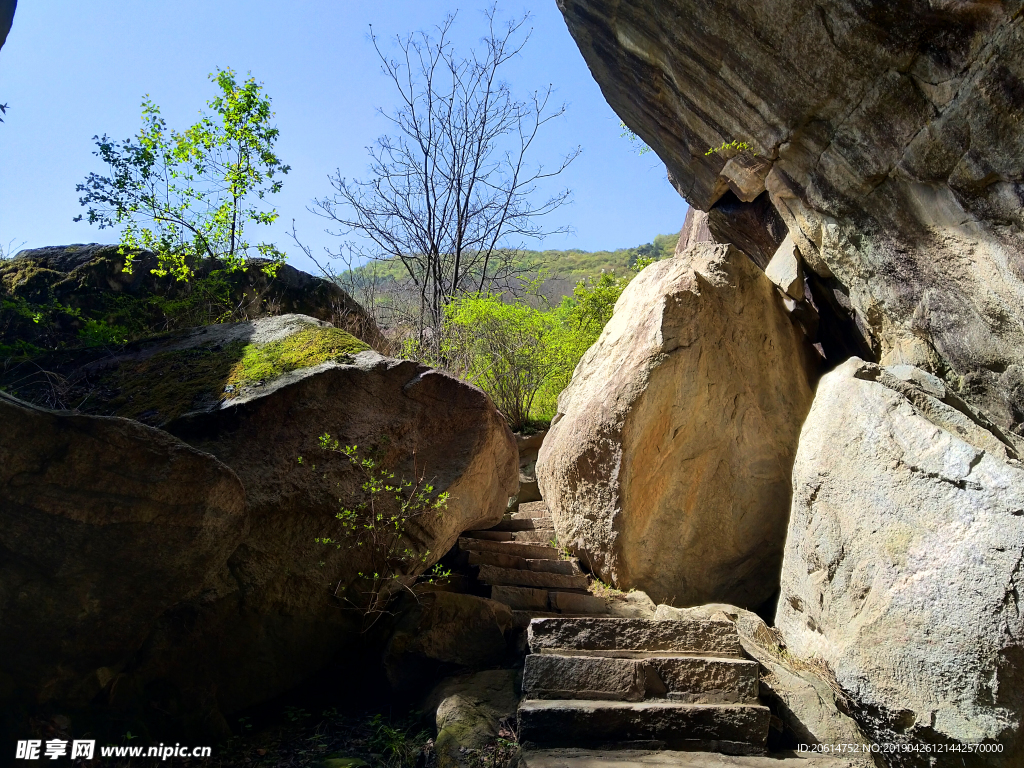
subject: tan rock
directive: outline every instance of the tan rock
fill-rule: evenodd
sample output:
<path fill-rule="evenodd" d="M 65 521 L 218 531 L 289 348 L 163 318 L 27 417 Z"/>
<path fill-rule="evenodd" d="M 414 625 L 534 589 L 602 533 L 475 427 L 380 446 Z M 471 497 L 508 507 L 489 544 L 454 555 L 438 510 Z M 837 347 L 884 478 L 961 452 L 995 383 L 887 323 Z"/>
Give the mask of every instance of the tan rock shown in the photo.
<path fill-rule="evenodd" d="M 803 272 L 801 266 L 799 253 L 791 236 L 787 236 L 776 252 L 765 271 L 767 277 L 792 299 L 800 302 L 804 297 Z"/>
<path fill-rule="evenodd" d="M 656 600 L 692 604 L 724 599 L 754 608 L 776 589 L 790 498 L 790 469 L 802 420 L 811 403 L 813 371 L 806 341 L 787 316 L 775 287 L 746 256 L 731 246 L 700 244 L 684 254 L 648 267 L 626 288 L 603 335 L 584 357 L 559 402 L 558 413 L 539 456 L 538 476 L 542 493 L 550 508 L 559 543 L 567 546 L 603 580 L 621 589 L 637 587 Z"/>
<path fill-rule="evenodd" d="M 637 0 L 557 0 L 570 31 L 609 104 L 666 164 L 671 181 L 692 206 L 708 212 L 716 242 L 732 242 L 764 266 L 775 247 L 762 262 L 749 226 L 715 229 L 721 206 L 737 213 L 762 180 L 771 204 L 794 239 L 808 268 L 819 308 L 835 314 L 823 320 L 820 342 L 837 364 L 851 354 L 889 362 L 894 351 L 910 364 L 931 361 L 931 372 L 960 380 L 967 400 L 1005 431 L 1024 436 L 1024 278 L 1019 266 L 1024 256 L 1024 105 L 1017 89 L 1023 77 L 1024 45 L 1018 2 L 912 2 L 905 0 L 868 4 L 846 0 Z M 729 152 L 707 151 L 733 141 L 751 145 L 748 154 L 771 168 L 745 182 Z"/>

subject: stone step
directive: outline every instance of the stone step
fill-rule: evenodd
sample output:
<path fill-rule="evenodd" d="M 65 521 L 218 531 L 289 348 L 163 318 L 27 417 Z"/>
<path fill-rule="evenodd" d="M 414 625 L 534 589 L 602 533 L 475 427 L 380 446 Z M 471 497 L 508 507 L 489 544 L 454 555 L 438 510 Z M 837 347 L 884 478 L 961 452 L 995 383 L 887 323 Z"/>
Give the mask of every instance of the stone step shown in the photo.
<path fill-rule="evenodd" d="M 559 614 L 590 615 L 607 613 L 608 609 L 605 601 L 581 591 L 553 590 L 516 586 L 493 586 L 491 599 L 507 604 L 514 611 L 555 612 Z"/>
<path fill-rule="evenodd" d="M 543 530 L 552 532 L 551 538 L 554 538 L 553 529 L 553 525 L 550 518 L 517 517 L 513 516 L 504 519 L 489 530 L 496 531 L 512 531 Z"/>
<path fill-rule="evenodd" d="M 757 703 L 759 666 L 756 662 L 742 659 L 680 656 L 633 659 L 596 656 L 544 654 L 531 654 L 526 659 L 523 683 L 524 695 L 532 699 L 576 699 L 638 701 L 647 698 L 664 698 L 687 703 Z"/>
<path fill-rule="evenodd" d="M 545 544 L 537 544 L 521 542 L 485 540 L 463 537 L 458 540 L 459 550 L 474 552 L 492 552 L 505 554 L 528 559 L 542 559 L 559 560 L 559 550 Z"/>
<path fill-rule="evenodd" d="M 550 511 L 545 501 L 536 501 L 527 503 L 520 504 L 518 513 L 525 516 L 536 517 L 550 517 Z"/>
<path fill-rule="evenodd" d="M 588 594 L 581 594 L 574 592 L 553 591 L 549 595 L 549 603 L 552 608 L 564 614 L 605 614 L 609 612 L 607 600 Z"/>
<path fill-rule="evenodd" d="M 494 552 L 470 552 L 469 565 L 488 565 L 500 567 L 571 575 L 578 574 L 579 570 L 575 562 L 569 560 L 531 559 Z"/>
<path fill-rule="evenodd" d="M 715 751 L 730 754 L 764 754 L 771 714 L 766 706 L 751 704 L 703 704 L 681 703 L 662 699 L 634 702 L 591 700 L 548 700 L 526 699 L 519 706 L 520 741 L 524 744 L 551 747 L 584 747 L 633 742 L 659 743 L 670 749 Z"/>
<path fill-rule="evenodd" d="M 555 539 L 554 529 L 541 529 L 539 530 L 511 531 L 492 530 L 476 531 L 469 531 L 465 532 L 466 537 L 480 540 L 501 541 L 515 541 L 523 543 L 536 543 L 547 544 Z"/>
<path fill-rule="evenodd" d="M 521 586 L 539 588 L 586 589 L 589 583 L 588 579 L 585 575 L 565 574 L 517 569 L 503 568 L 490 565 L 479 565 L 478 580 L 493 586 Z"/>
<path fill-rule="evenodd" d="M 742 652 L 737 631 L 733 622 L 706 620 L 666 621 L 626 618 L 584 618 L 580 619 L 539 619 L 531 623 L 529 630 L 529 645 L 532 653 L 566 650 L 573 651 L 670 651 L 678 655 L 695 655 L 742 658 Z"/>
<path fill-rule="evenodd" d="M 551 516 L 549 512 L 545 510 L 541 515 L 533 512 L 527 511 L 528 512 L 519 511 L 513 512 L 511 516 L 513 520 L 518 520 L 525 519 L 551 521 Z M 531 505 L 524 504 L 523 507 Z"/>

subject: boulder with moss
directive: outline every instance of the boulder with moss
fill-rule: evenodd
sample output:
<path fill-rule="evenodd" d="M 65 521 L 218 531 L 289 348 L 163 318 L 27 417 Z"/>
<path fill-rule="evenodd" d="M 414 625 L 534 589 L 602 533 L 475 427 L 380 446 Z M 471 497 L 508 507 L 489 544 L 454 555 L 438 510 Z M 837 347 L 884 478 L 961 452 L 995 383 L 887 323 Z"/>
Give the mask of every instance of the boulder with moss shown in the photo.
<path fill-rule="evenodd" d="M 12 259 L 0 261 L 0 357 L 17 357 L 61 349 L 114 345 L 147 337 L 154 333 L 291 313 L 305 314 L 330 323 L 377 348 L 384 342 L 379 330 L 363 308 L 334 282 L 312 276 L 286 264 L 274 265 L 265 260 L 253 259 L 242 268 L 231 269 L 218 260 L 205 259 L 194 265 L 194 274 L 185 282 L 152 273 L 159 263 L 155 254 L 147 251 L 132 251 L 130 267 L 118 246 L 90 244 L 48 247 L 21 251 Z"/>
<path fill-rule="evenodd" d="M 271 698 L 330 665 L 354 675 L 369 659 L 362 616 L 345 600 L 358 592 L 365 557 L 348 544 L 336 516 L 343 505 L 354 510 L 366 501 L 362 476 L 345 457 L 323 449 L 319 438 L 326 433 L 404 479 L 449 495 L 445 509 L 410 521 L 403 534 L 411 556 L 402 569 L 411 577 L 429 567 L 453 545 L 460 532 L 496 524 L 519 487 L 516 442 L 500 414 L 483 391 L 420 364 L 383 357 L 349 334 L 310 316 L 288 315 L 241 323 L 210 326 L 138 342 L 106 356 L 80 351 L 63 359 L 67 402 L 81 414 L 147 421 L 151 432 L 223 469 L 244 491 L 244 533 L 209 563 L 201 582 L 163 611 L 141 623 L 132 643 L 110 643 L 91 669 L 109 669 L 94 700 L 114 709 L 148 714 L 205 712 L 206 720 Z M 134 449 L 107 457 L 129 477 L 179 485 L 182 498 L 197 494 L 204 475 L 173 476 L 160 464 L 140 466 Z M 152 548 L 155 564 L 172 556 L 181 536 L 168 538 L 142 521 L 134 532 L 136 553 Z M 34 529 L 53 546 L 55 562 L 75 543 L 55 535 L 58 518 L 42 514 Z M 13 626 L 2 664 L 28 650 L 45 628 L 29 632 Z M 118 504 L 116 496 L 96 494 L 81 501 L 97 517 Z M 47 488 L 29 474 L 19 475 L 23 496 L 44 495 Z M 25 556 L 32 541 L 26 538 L 3 543 L 16 559 Z M 0 431 L 0 445 L 13 455 L 22 450 L 14 434 Z M 36 689 L 27 696 L 66 701 L 60 692 Z M 22 395 L 44 402 L 48 393 L 42 388 L 25 387 Z M 341 540 L 341 549 L 316 543 L 327 536 Z M 5 579 L 0 594 L 17 594 L 17 586 Z M 52 461 L 59 467 L 63 454 L 55 446 Z M 64 632 L 55 613 L 52 634 Z M 83 596 L 105 606 L 101 594 Z"/>

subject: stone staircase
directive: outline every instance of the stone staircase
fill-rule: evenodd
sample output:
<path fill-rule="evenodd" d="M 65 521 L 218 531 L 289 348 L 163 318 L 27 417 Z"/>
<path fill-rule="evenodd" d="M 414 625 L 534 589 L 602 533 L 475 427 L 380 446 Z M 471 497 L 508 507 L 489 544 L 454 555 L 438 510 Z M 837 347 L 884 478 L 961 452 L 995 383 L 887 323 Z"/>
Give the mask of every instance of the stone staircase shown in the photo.
<path fill-rule="evenodd" d="M 522 700 L 519 709 L 520 739 L 525 746 L 546 748 L 641 749 L 706 751 L 737 755 L 757 755 L 765 752 L 770 718 L 769 709 L 758 702 L 758 664 L 744 657 L 734 624 L 726 620 L 658 621 L 642 619 L 577 617 L 532 619 L 528 632 L 529 653 L 525 663 Z"/>
<path fill-rule="evenodd" d="M 608 612 L 607 601 L 589 594 L 587 576 L 580 571 L 576 560 L 562 558 L 559 552 L 551 543 L 556 537 L 547 504 L 541 501 L 519 505 L 518 511 L 506 516 L 497 526 L 487 530 L 466 532 L 458 541 L 459 549 L 468 553 L 468 564 L 479 568 L 477 580 L 490 587 L 492 599 L 510 605 L 516 626 L 525 628 L 533 617 L 604 614 Z"/>

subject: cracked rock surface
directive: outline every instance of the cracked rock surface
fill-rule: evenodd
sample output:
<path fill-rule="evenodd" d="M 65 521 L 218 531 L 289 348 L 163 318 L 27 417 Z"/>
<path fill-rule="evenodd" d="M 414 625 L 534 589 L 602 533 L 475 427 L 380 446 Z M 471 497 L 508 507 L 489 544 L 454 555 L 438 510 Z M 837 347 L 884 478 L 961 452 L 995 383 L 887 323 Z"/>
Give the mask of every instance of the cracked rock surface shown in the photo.
<path fill-rule="evenodd" d="M 941 376 L 1015 440 L 1024 433 L 1024 173 L 1024 20 L 1021 0 L 857 2 L 853 0 L 671 0 L 624 3 L 617 0 L 557 0 L 572 34 L 611 107 L 662 158 L 677 189 L 692 205 L 715 216 L 721 206 L 735 210 L 763 189 L 784 221 L 810 273 L 851 315 L 851 329 L 862 338 L 847 345 L 884 364 L 911 364 Z M 707 152 L 738 141 L 752 149 Z M 763 266 L 765 254 L 747 253 Z"/>
<path fill-rule="evenodd" d="M 880 367 L 854 358 L 823 378 L 802 431 L 793 474 L 793 500 L 776 623 L 795 657 L 821 659 L 831 668 L 862 726 L 876 743 L 998 742 L 1004 750 L 997 763 L 986 762 L 986 755 L 948 755 L 937 765 L 1010 765 L 1021 756 L 1020 722 L 1024 709 L 1024 619 L 1019 604 L 1024 572 L 1024 469 L 997 429 L 991 429 L 931 375 L 908 366 Z M 926 756 L 897 757 L 896 765 L 928 765 Z"/>

